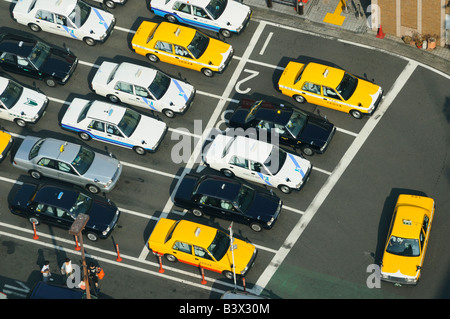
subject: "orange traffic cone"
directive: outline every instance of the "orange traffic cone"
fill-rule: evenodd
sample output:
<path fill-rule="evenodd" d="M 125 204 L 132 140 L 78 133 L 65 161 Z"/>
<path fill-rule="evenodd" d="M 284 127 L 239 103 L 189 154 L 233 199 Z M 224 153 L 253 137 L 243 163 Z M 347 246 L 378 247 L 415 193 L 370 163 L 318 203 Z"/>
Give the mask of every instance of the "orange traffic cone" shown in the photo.
<path fill-rule="evenodd" d="M 376 38 L 384 39 L 383 38 L 385 37 L 385 33 L 383 33 L 381 24 L 380 27 L 379 26 Z"/>

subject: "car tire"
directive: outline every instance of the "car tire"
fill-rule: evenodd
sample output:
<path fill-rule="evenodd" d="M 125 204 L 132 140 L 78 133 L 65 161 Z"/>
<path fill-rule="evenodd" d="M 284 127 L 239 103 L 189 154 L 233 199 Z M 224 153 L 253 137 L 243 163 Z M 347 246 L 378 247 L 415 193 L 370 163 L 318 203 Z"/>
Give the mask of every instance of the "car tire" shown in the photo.
<path fill-rule="evenodd" d="M 32 225 L 34 223 L 36 226 L 40 224 L 40 222 L 39 218 L 32 216 L 34 217 L 29 217 L 28 220 Z"/>
<path fill-rule="evenodd" d="M 221 273 L 225 276 L 224 277 L 230 280 L 233 280 L 233 272 L 226 270 Z"/>
<path fill-rule="evenodd" d="M 307 156 L 311 156 L 314 155 L 314 150 L 310 147 L 306 145 L 302 147 L 302 153 Z"/>
<path fill-rule="evenodd" d="M 261 232 L 263 228 L 261 225 L 261 224 L 254 222 L 250 224 L 250 228 L 254 231 L 257 232 Z"/>
<path fill-rule="evenodd" d="M 172 15 L 166 15 L 165 18 L 168 22 L 173 23 L 177 23 L 178 21 L 176 17 Z"/>
<path fill-rule="evenodd" d="M 107 95 L 107 98 L 111 101 L 109 102 L 115 103 L 119 103 L 121 102 L 119 98 L 115 95 Z"/>
<path fill-rule="evenodd" d="M 294 95 L 293 97 L 295 101 L 301 104 L 305 103 L 306 102 L 306 98 L 300 95 Z"/>
<path fill-rule="evenodd" d="M 198 217 L 202 217 L 203 216 L 203 212 L 201 210 L 197 209 L 193 209 L 192 212 L 192 214 Z"/>
<path fill-rule="evenodd" d="M 50 78 L 46 78 L 44 81 L 47 86 L 51 87 L 55 87 L 56 85 L 56 81 L 54 79 Z"/>
<path fill-rule="evenodd" d="M 289 187 L 285 185 L 279 185 L 278 188 L 280 191 L 286 194 L 289 194 L 291 191 L 290 187 Z"/>
<path fill-rule="evenodd" d="M 18 126 L 23 128 L 26 127 L 27 123 L 22 119 L 17 118 L 15 119 L 14 120 L 15 124 Z"/>
<path fill-rule="evenodd" d="M 156 55 L 152 54 L 147 54 L 146 56 L 149 61 L 155 63 L 159 61 L 159 59 Z"/>
<path fill-rule="evenodd" d="M 361 119 L 362 117 L 362 115 L 360 111 L 356 110 L 351 110 L 350 113 L 350 115 L 356 119 Z"/>
<path fill-rule="evenodd" d="M 100 191 L 100 190 L 97 186 L 90 184 L 86 186 L 86 188 L 90 193 L 94 194 L 98 194 Z"/>
<path fill-rule="evenodd" d="M 134 150 L 136 154 L 141 155 L 145 155 L 146 152 L 145 149 L 139 146 L 135 146 L 134 148 L 133 146 L 133 150 Z"/>
<path fill-rule="evenodd" d="M 83 38 L 84 43 L 88 45 L 89 46 L 94 46 L 96 45 L 96 41 L 93 39 L 89 37 L 84 37 L 86 38 Z"/>
<path fill-rule="evenodd" d="M 78 134 L 81 139 L 85 141 L 89 141 L 91 138 L 91 137 L 88 133 L 84 132 L 79 132 Z"/>
<path fill-rule="evenodd" d="M 227 169 L 223 169 L 222 168 L 221 173 L 227 177 L 231 178 L 234 177 L 234 173 L 231 170 Z"/>
<path fill-rule="evenodd" d="M 175 117 L 175 113 L 171 110 L 169 109 L 165 109 L 162 111 L 165 116 L 169 118 L 173 118 Z"/>
<path fill-rule="evenodd" d="M 30 170 L 32 171 L 29 171 L 30 176 L 35 179 L 37 180 L 42 178 L 42 174 L 39 172 L 35 170 Z"/>
<path fill-rule="evenodd" d="M 36 25 L 38 24 L 31 23 L 29 24 L 28 25 L 28 26 L 30 29 L 31 30 L 34 32 L 40 32 L 41 30 L 40 26 Z"/>
<path fill-rule="evenodd" d="M 166 259 L 167 261 L 168 259 L 168 261 L 173 263 L 178 261 L 178 260 L 174 255 L 170 254 L 166 254 L 164 255 Z"/>
<path fill-rule="evenodd" d="M 203 68 L 201 71 L 203 74 L 204 75 L 208 77 L 212 77 L 214 76 L 214 72 L 210 69 L 206 68 Z"/>
<path fill-rule="evenodd" d="M 86 234 L 86 236 L 90 241 L 94 242 L 98 241 L 99 237 L 96 233 L 88 231 Z"/>
<path fill-rule="evenodd" d="M 230 38 L 232 35 L 231 31 L 230 31 L 226 29 L 220 29 L 219 32 L 222 36 L 226 38 Z"/>
<path fill-rule="evenodd" d="M 116 6 L 114 2 L 115 1 L 109 0 L 104 0 L 104 4 L 107 5 L 105 6 L 111 9 L 114 9 Z"/>

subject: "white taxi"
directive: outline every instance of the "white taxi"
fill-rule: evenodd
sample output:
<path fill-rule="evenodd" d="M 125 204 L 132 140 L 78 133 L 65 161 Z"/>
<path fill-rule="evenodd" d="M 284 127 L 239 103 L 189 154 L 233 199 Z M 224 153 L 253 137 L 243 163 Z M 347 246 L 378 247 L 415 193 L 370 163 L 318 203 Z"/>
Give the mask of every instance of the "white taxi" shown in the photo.
<path fill-rule="evenodd" d="M 91 87 L 94 92 L 100 95 L 107 97 L 111 102 L 116 103 L 120 102 L 154 111 L 161 112 L 171 119 L 176 114 L 183 114 L 191 104 L 195 94 L 195 90 L 193 86 L 185 82 L 172 78 L 160 71 L 150 68 L 124 62 L 119 64 L 105 61 L 101 64 L 94 77 L 91 83 Z"/>
<path fill-rule="evenodd" d="M 303 157 L 289 153 L 280 148 L 275 145 L 243 136 L 233 136 L 224 134 L 216 136 L 211 143 L 205 145 L 203 152 L 203 159 L 204 163 L 212 168 L 222 172 L 225 176 L 229 177 L 236 176 L 254 182 L 278 188 L 284 193 L 290 193 L 292 189 L 299 191 L 309 178 L 312 168 L 312 164 Z"/>
<path fill-rule="evenodd" d="M 3 119 L 15 122 L 19 127 L 25 127 L 28 123 L 35 124 L 43 115 L 47 107 L 49 100 L 45 95 L 34 90 L 27 88 L 12 80 L 0 76 L 0 119 Z"/>
<path fill-rule="evenodd" d="M 236 1 L 222 0 L 150 0 L 150 9 L 154 14 L 165 18 L 172 23 L 180 22 L 185 24 L 218 32 L 223 36 L 228 38 L 234 33 L 239 34 L 249 22 L 251 17 L 252 11 L 249 6 L 243 4 Z"/>
<path fill-rule="evenodd" d="M 19 23 L 27 26 L 34 32 L 44 31 L 84 41 L 88 45 L 92 46 L 99 42 L 104 42 L 111 33 L 115 23 L 115 19 L 112 14 L 100 9 L 91 6 L 83 1 L 77 0 L 18 0 L 13 9 L 12 14 L 14 19 Z"/>
<path fill-rule="evenodd" d="M 65 112 L 61 121 L 61 128 L 77 132 L 80 138 L 84 140 L 96 139 L 100 141 L 109 143 L 123 147 L 133 149 L 137 154 L 143 155 L 147 152 L 155 152 L 166 134 L 168 127 L 164 122 L 148 116 L 143 115 L 131 109 L 99 101 L 92 101 L 76 98 L 71 103 Z"/>

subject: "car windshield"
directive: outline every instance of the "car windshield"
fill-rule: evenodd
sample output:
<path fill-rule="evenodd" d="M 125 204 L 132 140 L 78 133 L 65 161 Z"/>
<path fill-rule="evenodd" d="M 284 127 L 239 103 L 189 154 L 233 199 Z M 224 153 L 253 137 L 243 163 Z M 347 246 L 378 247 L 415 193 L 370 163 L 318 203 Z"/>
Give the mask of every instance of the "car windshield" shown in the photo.
<path fill-rule="evenodd" d="M 215 237 L 210 245 L 209 244 L 208 250 L 217 261 L 221 260 L 227 252 L 227 251 L 230 246 L 230 239 L 226 234 L 221 231 L 218 230 Z"/>
<path fill-rule="evenodd" d="M 213 18 L 215 20 L 216 20 L 221 16 L 225 9 L 227 4 L 227 0 L 211 0 L 207 6 L 206 5 L 206 9 L 210 14 Z"/>
<path fill-rule="evenodd" d="M 269 171 L 272 175 L 276 175 L 280 170 L 283 166 L 286 160 L 287 154 L 286 152 L 278 147 L 274 146 L 266 161 L 264 163 L 265 166 Z"/>
<path fill-rule="evenodd" d="M 40 69 L 41 67 L 47 59 L 50 54 L 51 48 L 46 44 L 42 42 L 37 42 L 28 57 L 29 61 L 37 68 L 35 69 Z"/>
<path fill-rule="evenodd" d="M 71 164 L 81 175 L 85 174 L 86 172 L 89 168 L 94 160 L 95 156 L 94 152 L 86 148 L 82 147 L 80 147 L 80 149 L 77 155 Z"/>
<path fill-rule="evenodd" d="M 412 239 L 404 238 L 393 236 L 391 236 L 386 251 L 389 253 L 401 256 L 407 256 L 416 257 L 420 255 L 420 250 L 419 243 L 418 239 Z"/>
<path fill-rule="evenodd" d="M 245 185 L 242 185 L 237 196 L 234 200 L 235 205 L 239 208 L 240 211 L 245 212 L 247 211 L 250 205 L 253 201 L 255 194 L 255 190 Z"/>
<path fill-rule="evenodd" d="M 118 125 L 119 129 L 123 132 L 123 134 L 129 137 L 132 135 L 139 123 L 141 118 L 141 115 L 135 111 L 130 109 L 127 109 L 124 115 Z"/>
<path fill-rule="evenodd" d="M 71 216 L 75 219 L 76 219 L 79 214 L 88 214 L 92 203 L 92 199 L 84 194 L 80 193 L 79 194 L 74 204 L 70 209 L 69 212 Z"/>
<path fill-rule="evenodd" d="M 69 18 L 77 28 L 80 28 L 86 21 L 89 17 L 91 11 L 91 7 L 85 3 L 78 1 L 73 11 L 69 14 Z"/>
<path fill-rule="evenodd" d="M 346 72 L 345 72 L 342 80 L 336 89 L 339 94 L 341 95 L 344 100 L 348 100 L 353 94 L 357 86 L 358 80 L 357 78 Z"/>
<path fill-rule="evenodd" d="M 247 123 L 254 119 L 256 113 L 263 101 L 262 100 L 254 102 L 250 109 L 248 114 L 245 119 L 245 123 Z"/>
<path fill-rule="evenodd" d="M 171 80 L 168 76 L 163 73 L 159 71 L 158 70 L 154 79 L 148 89 L 149 89 L 150 93 L 158 100 L 162 98 L 167 91 L 170 85 L 171 81 Z"/>
<path fill-rule="evenodd" d="M 297 137 L 299 134 L 303 129 L 304 128 L 308 118 L 308 115 L 302 112 L 296 111 L 294 111 L 286 125 L 286 127 L 293 137 Z"/>
<path fill-rule="evenodd" d="M 0 100 L 3 105 L 8 109 L 10 109 L 15 105 L 22 94 L 23 88 L 23 87 L 16 83 L 12 81 L 9 81 L 8 84 L 5 89 L 0 95 Z"/>
<path fill-rule="evenodd" d="M 197 59 L 199 59 L 203 54 L 208 46 L 209 42 L 210 39 L 208 37 L 197 31 L 196 31 L 195 35 L 193 39 L 189 45 L 188 44 L 187 48 L 193 56 Z"/>

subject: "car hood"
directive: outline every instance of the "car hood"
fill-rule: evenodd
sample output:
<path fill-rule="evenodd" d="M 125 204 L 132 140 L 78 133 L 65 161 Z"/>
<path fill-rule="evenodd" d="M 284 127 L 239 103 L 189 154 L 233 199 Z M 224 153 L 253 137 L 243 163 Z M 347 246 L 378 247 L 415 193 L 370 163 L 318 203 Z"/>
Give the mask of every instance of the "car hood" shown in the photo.
<path fill-rule="evenodd" d="M 23 87 L 23 91 L 20 97 L 17 102 L 10 111 L 16 114 L 24 116 L 31 118 L 37 115 L 46 102 L 48 98 L 43 94 L 33 90 Z"/>
<path fill-rule="evenodd" d="M 228 2 L 224 11 L 222 15 L 215 21 L 221 25 L 226 25 L 230 24 L 229 29 L 235 29 L 241 27 L 245 21 L 251 10 L 248 6 L 245 5 L 238 2 L 232 1 L 228 1 Z"/>
<path fill-rule="evenodd" d="M 304 143 L 313 144 L 320 147 L 324 145 L 329 139 L 331 134 L 333 134 L 334 124 L 322 119 L 313 116 L 309 116 L 307 122 L 302 130 L 296 138 L 300 140 Z"/>
<path fill-rule="evenodd" d="M 277 212 L 281 200 L 276 196 L 264 193 L 256 192 L 255 197 L 252 203 L 248 209 L 245 213 L 248 216 L 252 217 L 261 221 L 262 222 L 267 222 L 273 217 L 274 217 Z"/>
<path fill-rule="evenodd" d="M 285 162 L 283 166 L 276 175 L 278 177 L 284 180 L 284 179 L 289 178 L 290 181 L 296 184 L 302 183 L 308 171 L 311 167 L 311 163 L 307 160 L 299 156 L 288 153 L 287 154 Z"/>
<path fill-rule="evenodd" d="M 202 56 L 199 58 L 199 62 L 203 63 L 206 65 L 211 65 L 217 67 L 223 66 L 229 57 L 233 52 L 232 46 L 229 44 L 213 38 L 210 38 L 209 44 Z"/>
<path fill-rule="evenodd" d="M 252 258 L 256 252 L 256 247 L 249 243 L 234 237 L 233 240 L 233 247 L 234 247 L 233 251 L 229 248 L 227 252 L 224 256 L 219 262 L 231 265 L 235 265 L 236 274 L 240 274 L 247 266 L 252 266 L 248 264 L 252 261 Z"/>
<path fill-rule="evenodd" d="M 377 85 L 365 80 L 358 78 L 358 83 L 356 88 L 354 92 L 350 98 L 346 102 L 352 105 L 359 106 L 366 109 L 370 109 L 375 103 L 382 92 L 381 88 Z"/>
<path fill-rule="evenodd" d="M 108 29 L 113 22 L 114 18 L 112 14 L 102 10 L 92 7 L 88 18 L 84 24 L 82 25 L 80 29 L 87 34 L 90 34 L 93 38 L 98 40 L 101 36 L 105 34 Z"/>
<path fill-rule="evenodd" d="M 55 49 L 57 48 L 52 48 L 50 52 L 49 56 L 45 62 L 41 67 L 41 71 L 62 78 L 69 74 L 71 70 L 77 59 L 76 56 L 63 50 Z"/>
<path fill-rule="evenodd" d="M 142 115 L 139 123 L 132 135 L 129 137 L 139 144 L 146 148 L 154 149 L 158 146 L 165 134 L 167 130 L 167 126 L 165 122 L 146 116 Z"/>
<path fill-rule="evenodd" d="M 106 230 L 112 223 L 116 218 L 116 214 L 118 214 L 118 210 L 115 204 L 111 202 L 105 201 L 101 201 L 94 198 L 92 204 L 89 214 L 89 219 L 86 225 L 87 228 L 96 229 L 102 231 Z"/>
<path fill-rule="evenodd" d="M 166 92 L 159 101 L 165 105 L 170 106 L 169 108 L 174 111 L 179 112 L 184 108 L 192 95 L 194 90 L 193 86 L 185 82 L 176 80 L 177 79 L 171 79 L 171 82 Z"/>
<path fill-rule="evenodd" d="M 102 154 L 96 153 L 95 157 L 93 162 L 87 171 L 83 176 L 93 181 L 98 181 L 98 183 L 105 184 L 109 182 L 114 176 L 120 165 L 120 162 L 116 159 Z"/>
<path fill-rule="evenodd" d="M 418 273 L 417 266 L 421 265 L 421 256 L 415 257 L 407 256 L 409 257 L 395 255 L 387 252 L 385 252 L 383 258 L 381 272 L 385 274 L 389 274 L 396 277 L 415 277 Z"/>

